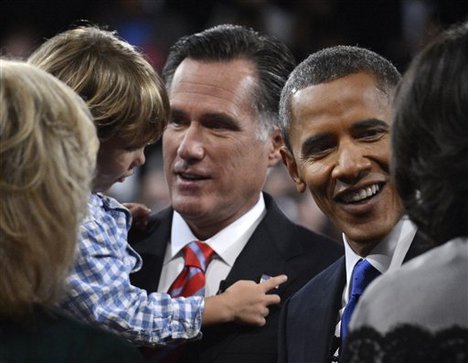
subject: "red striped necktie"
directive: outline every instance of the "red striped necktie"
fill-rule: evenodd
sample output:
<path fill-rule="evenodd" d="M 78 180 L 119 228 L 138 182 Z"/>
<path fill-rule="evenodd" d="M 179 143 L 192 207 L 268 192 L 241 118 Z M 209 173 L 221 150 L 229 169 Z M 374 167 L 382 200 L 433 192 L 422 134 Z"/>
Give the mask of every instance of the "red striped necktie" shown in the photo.
<path fill-rule="evenodd" d="M 206 279 L 205 278 L 205 272 L 208 265 L 214 256 L 214 252 L 209 245 L 199 241 L 194 241 L 183 247 L 184 261 L 184 268 L 174 281 L 167 292 L 173 297 L 204 296 Z M 168 347 L 164 349 L 142 347 L 141 351 L 148 361 L 148 362 L 169 363 L 177 362 L 185 349 L 184 343 L 176 347 Z"/>
<path fill-rule="evenodd" d="M 172 284 L 168 291 L 169 294 L 173 297 L 177 297 L 181 296 L 185 297 L 192 296 L 204 296 L 205 292 L 205 285 L 206 281 L 205 276 L 205 272 L 207 267 L 214 255 L 214 252 L 209 245 L 199 241 L 193 241 L 185 246 L 183 249 L 185 266 L 181 272 Z"/>

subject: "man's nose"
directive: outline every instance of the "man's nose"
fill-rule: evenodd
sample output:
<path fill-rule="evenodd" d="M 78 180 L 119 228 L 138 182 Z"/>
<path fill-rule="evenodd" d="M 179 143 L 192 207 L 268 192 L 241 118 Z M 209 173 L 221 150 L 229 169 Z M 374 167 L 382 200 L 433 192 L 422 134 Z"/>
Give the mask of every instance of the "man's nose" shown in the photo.
<path fill-rule="evenodd" d="M 194 125 L 190 125 L 185 131 L 182 139 L 177 151 L 180 158 L 187 160 L 193 159 L 200 160 L 204 157 L 204 147 L 203 132 L 200 127 Z"/>
<path fill-rule="evenodd" d="M 332 176 L 336 179 L 344 181 L 348 183 L 353 183 L 362 177 L 362 175 L 370 171 L 371 167 L 371 161 L 364 153 L 361 147 L 351 141 L 343 143 L 339 146 L 336 164 L 332 172 Z"/>

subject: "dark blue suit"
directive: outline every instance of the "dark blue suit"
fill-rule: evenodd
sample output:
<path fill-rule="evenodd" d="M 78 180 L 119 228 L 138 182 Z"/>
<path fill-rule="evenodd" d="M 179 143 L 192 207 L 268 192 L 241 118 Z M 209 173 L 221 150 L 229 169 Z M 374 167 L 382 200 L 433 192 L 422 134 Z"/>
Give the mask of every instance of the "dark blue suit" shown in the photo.
<path fill-rule="evenodd" d="M 283 302 L 300 288 L 309 280 L 341 256 L 343 248 L 338 243 L 295 224 L 282 213 L 269 195 L 265 194 L 266 214 L 240 254 L 225 281 L 222 288 L 226 288 L 241 279 L 259 281 L 262 274 L 274 275 L 283 274 L 288 275 L 288 281 L 277 290 Z M 274 306 L 270 310 L 266 326 L 260 328 L 229 324 L 220 325 L 203 329 L 203 339 L 190 343 L 181 362 L 214 362 L 233 363 L 245 362 L 266 363 L 275 363 L 277 359 L 277 335 L 280 311 L 280 306 Z M 133 246 L 143 257 L 143 269 L 131 276 L 133 284 L 152 292 L 157 290 L 166 248 L 169 239 L 173 212 L 170 208 L 155 216 L 143 235 L 132 236 Z"/>
<path fill-rule="evenodd" d="M 335 327 L 338 322 L 339 312 L 341 308 L 341 300 L 346 281 L 345 258 L 342 257 L 314 278 L 285 303 L 281 316 L 279 335 L 279 356 L 278 363 L 329 363 L 334 352 L 339 345 L 335 338 Z M 405 257 L 405 262 L 427 250 L 419 233 L 417 233 Z"/>

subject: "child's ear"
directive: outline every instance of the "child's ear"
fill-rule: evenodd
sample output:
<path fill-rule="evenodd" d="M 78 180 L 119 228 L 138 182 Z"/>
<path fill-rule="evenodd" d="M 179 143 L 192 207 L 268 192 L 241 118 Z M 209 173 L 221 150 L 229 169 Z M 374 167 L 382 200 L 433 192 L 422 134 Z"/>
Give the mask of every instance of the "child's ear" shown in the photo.
<path fill-rule="evenodd" d="M 281 155 L 283 163 L 287 168 L 290 176 L 296 185 L 296 188 L 299 193 L 303 193 L 306 189 L 306 185 L 303 181 L 299 174 L 297 164 L 293 156 L 289 150 L 284 145 L 280 150 Z"/>

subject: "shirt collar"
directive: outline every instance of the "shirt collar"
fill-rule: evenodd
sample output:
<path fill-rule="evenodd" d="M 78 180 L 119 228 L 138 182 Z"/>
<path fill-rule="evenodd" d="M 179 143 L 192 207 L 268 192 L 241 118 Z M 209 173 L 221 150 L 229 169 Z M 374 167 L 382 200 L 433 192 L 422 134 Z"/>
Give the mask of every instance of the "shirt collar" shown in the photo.
<path fill-rule="evenodd" d="M 416 226 L 411 222 L 408 216 L 404 215 L 385 238 L 374 247 L 366 258 L 370 264 L 382 273 L 386 272 L 390 266 L 399 266 L 401 265 L 415 235 L 417 230 Z M 354 266 L 362 257 L 356 254 L 349 245 L 345 235 L 342 234 L 345 248 L 346 272 L 347 286 L 351 276 Z"/>
<path fill-rule="evenodd" d="M 261 192 L 257 203 L 247 212 L 242 216 L 210 238 L 204 241 L 216 252 L 217 256 L 221 258 L 227 263 L 232 266 L 238 255 L 266 213 L 266 208 L 264 198 Z M 171 233 L 171 250 L 172 258 L 178 254 L 185 245 L 197 239 L 194 235 L 190 228 L 183 218 L 178 212 L 174 211 Z"/>
<path fill-rule="evenodd" d="M 124 212 L 129 213 L 128 209 L 126 208 L 116 200 L 113 198 L 104 195 L 100 193 L 90 193 L 89 198 L 89 204 L 96 208 L 101 208 L 103 207 L 108 210 L 116 209 L 120 209 L 126 211 Z"/>

